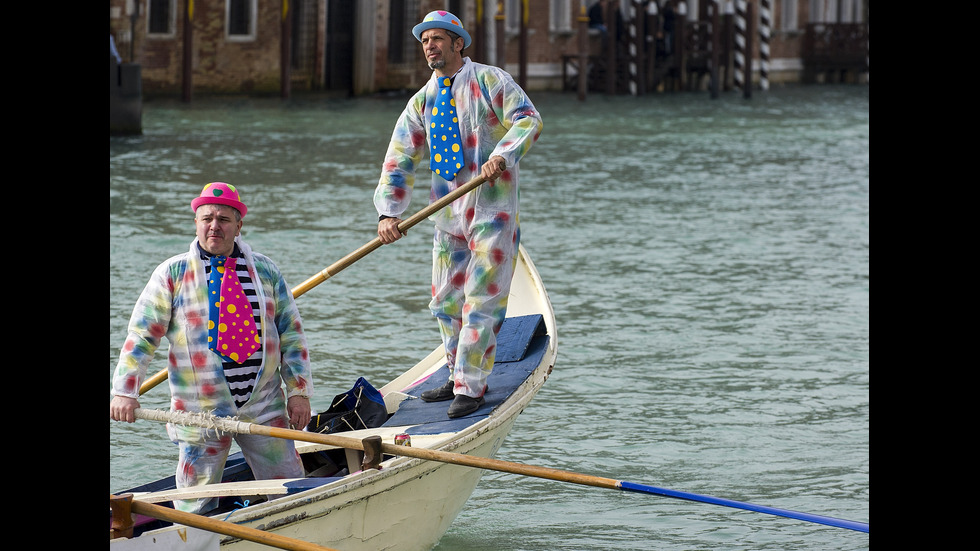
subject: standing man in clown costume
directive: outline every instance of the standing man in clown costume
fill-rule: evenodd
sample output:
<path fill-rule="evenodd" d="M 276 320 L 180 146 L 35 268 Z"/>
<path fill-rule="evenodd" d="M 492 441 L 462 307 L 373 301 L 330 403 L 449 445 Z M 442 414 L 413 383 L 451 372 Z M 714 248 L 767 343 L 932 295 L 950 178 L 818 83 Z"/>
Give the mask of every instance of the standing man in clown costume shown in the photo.
<path fill-rule="evenodd" d="M 429 201 L 437 200 L 472 179 L 482 176 L 487 182 L 432 216 L 435 226 L 430 310 L 437 319 L 446 352 L 448 377 L 444 386 L 421 394 L 424 401 L 452 401 L 447 411 L 449 418 L 463 417 L 476 411 L 483 405 L 487 379 L 494 365 L 496 336 L 505 317 L 520 235 L 518 219 L 519 162 L 537 139 L 542 129 L 542 118 L 528 97 L 508 73 L 499 68 L 473 62 L 461 53 L 472 41 L 457 16 L 442 10 L 431 12 L 412 30 L 433 73 L 429 81 L 411 98 L 395 125 L 373 201 L 379 214 L 378 235 L 385 245 L 403 237 L 397 227 L 410 202 L 417 168 L 427 156 L 433 177 Z"/>

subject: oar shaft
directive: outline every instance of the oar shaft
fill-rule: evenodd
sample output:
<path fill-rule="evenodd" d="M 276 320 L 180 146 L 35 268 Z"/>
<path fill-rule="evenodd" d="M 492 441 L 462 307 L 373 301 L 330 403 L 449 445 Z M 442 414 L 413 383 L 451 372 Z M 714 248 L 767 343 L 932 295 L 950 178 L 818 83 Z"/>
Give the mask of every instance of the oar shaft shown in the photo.
<path fill-rule="evenodd" d="M 495 459 L 429 449 L 382 443 L 381 449 L 384 454 L 410 457 L 490 470 L 608 488 L 616 488 L 617 480 L 586 475 L 543 467 L 532 466 Z M 363 443 L 359 439 L 329 434 L 325 434 L 257 425 L 250 425 L 250 433 L 314 443 L 330 445 L 350 449 L 363 450 Z"/>
<path fill-rule="evenodd" d="M 389 444 L 382 444 L 382 452 L 392 455 L 401 455 L 430 460 L 521 475 L 610 489 L 616 489 L 617 480 L 612 479 L 537 466 L 527 465 L 490 458 L 486 458 L 422 448 L 410 448 Z"/>
<path fill-rule="evenodd" d="M 383 453 L 391 455 L 404 456 L 453 464 L 554 480 L 610 489 L 618 489 L 617 480 L 544 467 L 527 465 L 494 459 L 429 449 L 383 443 L 381 447 Z M 307 442 L 363 451 L 363 444 L 360 439 L 334 434 L 327 434 L 273 427 L 213 417 L 205 420 L 203 415 L 174 412 L 167 412 L 137 408 L 134 413 L 137 419 L 151 420 L 198 426 L 228 432 L 252 434 Z"/>
<path fill-rule="evenodd" d="M 269 546 L 292 551 L 337 551 L 330 548 L 264 531 L 255 529 L 216 519 L 173 509 L 166 507 L 134 500 L 130 505 L 132 512 L 183 525 L 201 529 L 220 534 L 235 537 Z"/>
<path fill-rule="evenodd" d="M 325 281 L 339 272 L 378 248 L 383 244 L 379 236 L 342 258 L 295 287 L 292 291 L 294 298 L 297 298 L 317 285 Z"/>
<path fill-rule="evenodd" d="M 380 448 L 385 454 L 410 457 L 490 470 L 596 487 L 647 493 L 732 507 L 865 532 L 870 532 L 867 524 L 757 505 L 720 498 L 642 485 L 624 481 L 549 468 L 424 448 L 417 448 L 383 443 Z M 325 434 L 246 423 L 225 419 L 213 418 L 202 426 L 230 432 L 239 432 L 334 446 L 349 449 L 364 450 L 363 442 L 359 439 L 333 434 Z M 138 409 L 135 418 L 191 424 L 200 423 L 193 415 Z"/>
<path fill-rule="evenodd" d="M 324 269 L 293 289 L 294 298 L 299 297 L 307 291 L 326 280 L 378 248 L 383 244 L 379 236 L 371 241 Z M 421 221 L 427 218 L 486 181 L 483 177 L 479 176 L 461 186 L 439 199 L 431 203 L 410 217 L 398 224 L 398 229 L 403 233 Z"/>
<path fill-rule="evenodd" d="M 139 391 L 140 395 L 144 394 L 168 378 L 168 369 L 163 369 L 145 381 L 141 386 Z"/>

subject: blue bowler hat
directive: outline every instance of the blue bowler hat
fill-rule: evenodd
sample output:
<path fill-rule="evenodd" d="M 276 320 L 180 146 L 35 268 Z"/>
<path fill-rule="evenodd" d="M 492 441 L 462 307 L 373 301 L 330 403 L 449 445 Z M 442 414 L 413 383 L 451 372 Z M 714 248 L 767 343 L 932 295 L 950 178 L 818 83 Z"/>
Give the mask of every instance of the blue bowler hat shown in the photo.
<path fill-rule="evenodd" d="M 413 28 L 413 34 L 421 43 L 421 35 L 424 31 L 435 28 L 447 30 L 455 33 L 464 39 L 464 48 L 468 47 L 471 42 L 471 38 L 467 31 L 463 28 L 462 24 L 458 17 L 448 11 L 436 10 L 426 15 L 422 22 Z"/>

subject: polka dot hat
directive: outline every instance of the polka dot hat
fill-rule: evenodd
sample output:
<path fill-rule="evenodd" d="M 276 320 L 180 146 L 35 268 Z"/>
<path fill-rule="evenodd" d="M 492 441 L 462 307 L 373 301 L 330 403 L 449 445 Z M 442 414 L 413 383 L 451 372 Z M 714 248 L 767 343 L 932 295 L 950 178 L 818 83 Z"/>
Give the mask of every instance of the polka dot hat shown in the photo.
<path fill-rule="evenodd" d="M 239 193 L 235 186 L 227 183 L 219 182 L 213 182 L 207 184 L 202 190 L 200 196 L 194 199 L 191 204 L 193 212 L 196 212 L 199 206 L 205 204 L 219 204 L 233 207 L 239 211 L 243 218 L 247 212 L 247 207 L 242 201 Z"/>

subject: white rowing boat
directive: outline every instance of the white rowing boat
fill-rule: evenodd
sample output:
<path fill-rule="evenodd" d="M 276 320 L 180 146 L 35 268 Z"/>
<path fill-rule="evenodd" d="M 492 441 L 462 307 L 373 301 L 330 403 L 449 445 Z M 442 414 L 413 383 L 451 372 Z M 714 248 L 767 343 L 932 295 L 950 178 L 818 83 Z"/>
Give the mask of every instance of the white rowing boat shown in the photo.
<path fill-rule="evenodd" d="M 168 505 L 170 500 L 220 496 L 243 503 L 246 496 L 262 496 L 256 503 L 220 512 L 220 520 L 336 550 L 428 550 L 438 542 L 464 506 L 483 474 L 480 468 L 415 457 L 384 454 L 378 468 L 360 469 L 361 454 L 356 450 L 343 450 L 336 445 L 308 442 L 296 442 L 308 468 L 323 464 L 301 480 L 248 480 L 247 465 L 230 457 L 224 483 L 184 489 L 160 488 L 161 483 L 128 490 L 138 502 Z M 425 403 L 417 398 L 421 392 L 445 382 L 444 353 L 441 346 L 403 374 L 379 388 L 390 417 L 379 427 L 343 432 L 343 437 L 357 439 L 378 436 L 384 444 L 394 445 L 396 435 L 409 434 L 412 447 L 488 459 L 496 453 L 518 417 L 549 376 L 557 357 L 557 336 L 553 309 L 535 266 L 521 246 L 508 305 L 508 317 L 500 331 L 495 367 L 489 379 L 485 405 L 469 416 L 451 420 L 445 415 L 449 402 Z M 110 550 L 119 551 L 134 549 L 208 549 L 209 544 L 239 551 L 269 548 L 254 541 L 171 525 L 159 527 L 160 521 L 137 523 L 132 538 L 110 539 Z M 346 462 L 347 469 L 331 473 Z"/>

